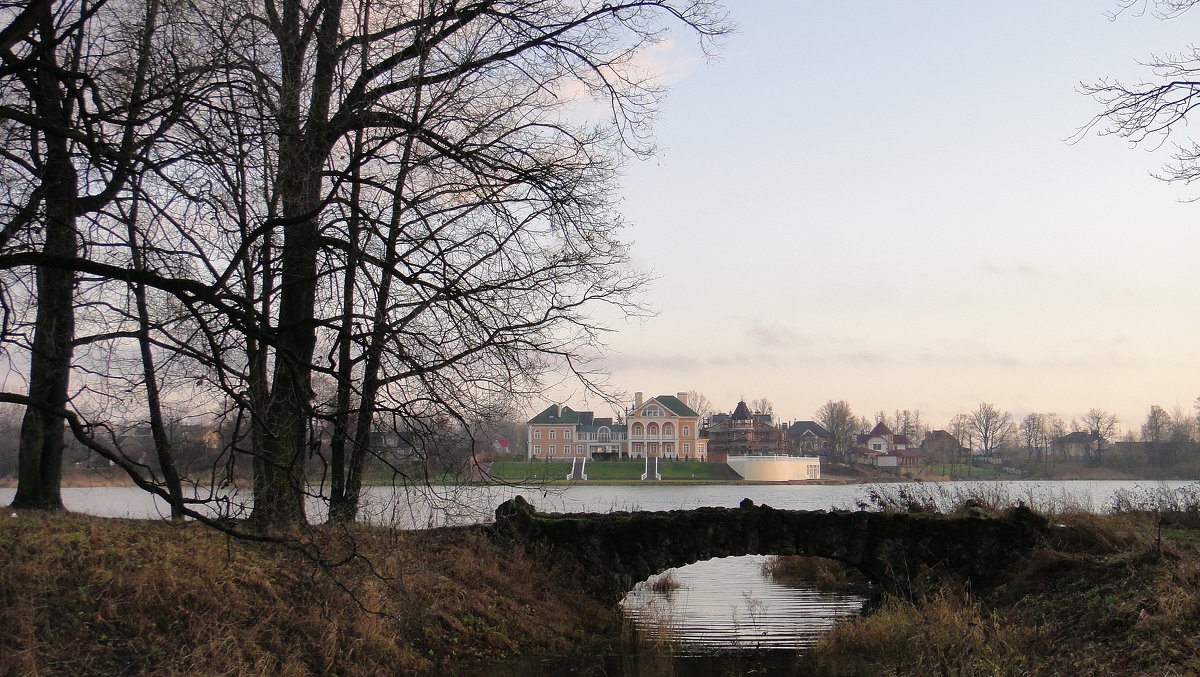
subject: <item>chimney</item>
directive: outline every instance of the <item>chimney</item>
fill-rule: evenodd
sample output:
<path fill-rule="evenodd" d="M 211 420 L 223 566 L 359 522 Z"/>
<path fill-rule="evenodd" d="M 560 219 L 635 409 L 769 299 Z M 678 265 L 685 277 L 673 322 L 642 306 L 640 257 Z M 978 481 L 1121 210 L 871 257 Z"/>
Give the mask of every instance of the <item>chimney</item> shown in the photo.
<path fill-rule="evenodd" d="M 643 394 L 640 390 L 634 393 L 634 407 L 637 408 L 642 406 L 643 402 Z"/>
<path fill-rule="evenodd" d="M 678 392 L 677 397 L 685 406 L 689 406 L 687 394 L 686 392 Z"/>
<path fill-rule="evenodd" d="M 558 404 L 553 404 L 552 407 L 551 417 L 555 418 L 559 418 L 561 414 L 560 407 Z"/>

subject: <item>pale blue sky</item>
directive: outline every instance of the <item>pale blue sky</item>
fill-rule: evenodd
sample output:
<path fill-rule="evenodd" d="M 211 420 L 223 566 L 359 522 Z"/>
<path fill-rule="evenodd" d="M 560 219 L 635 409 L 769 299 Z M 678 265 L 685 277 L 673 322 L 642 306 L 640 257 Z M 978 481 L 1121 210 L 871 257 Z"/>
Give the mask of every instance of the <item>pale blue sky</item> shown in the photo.
<path fill-rule="evenodd" d="M 656 129 L 661 154 L 630 167 L 623 183 L 628 231 L 638 262 L 659 276 L 646 298 L 660 315 L 640 323 L 620 324 L 607 361 L 617 388 L 654 394 L 696 389 L 727 410 L 740 398 L 768 397 L 785 420 L 808 418 L 827 399 L 845 399 L 860 413 L 918 408 L 934 428 L 985 400 L 1018 414 L 1053 411 L 1068 419 L 1097 406 L 1136 428 L 1151 404 L 1188 406 L 1200 392 L 1200 271 L 1200 204 L 1186 204 L 1200 189 L 1162 184 L 1149 176 L 1166 158 L 1093 133 L 1072 146 L 1063 141 L 1100 109 L 1074 88 L 1102 77 L 1149 78 L 1137 60 L 1186 47 L 1200 32 L 1200 13 L 1162 22 L 1149 16 L 1105 18 L 1115 3 L 1078 1 L 980 3 L 946 2 L 729 2 L 739 32 L 727 39 L 719 62 L 702 64 L 693 45 L 674 41 L 655 55 L 672 87 Z M 566 392 L 567 401 L 603 409 L 603 405 Z"/>

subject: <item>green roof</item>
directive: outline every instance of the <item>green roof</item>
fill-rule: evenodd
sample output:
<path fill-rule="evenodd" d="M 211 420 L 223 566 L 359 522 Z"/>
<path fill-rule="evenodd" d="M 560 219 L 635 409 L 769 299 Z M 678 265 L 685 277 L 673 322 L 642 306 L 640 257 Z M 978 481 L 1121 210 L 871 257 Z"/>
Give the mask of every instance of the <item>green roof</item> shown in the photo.
<path fill-rule="evenodd" d="M 578 423 L 580 418 L 579 413 L 565 406 L 552 405 L 527 422 L 530 424 L 574 424 Z"/>
<path fill-rule="evenodd" d="M 652 398 L 678 416 L 687 417 L 699 417 L 698 413 L 690 408 L 675 396 L 667 395 L 662 395 Z"/>

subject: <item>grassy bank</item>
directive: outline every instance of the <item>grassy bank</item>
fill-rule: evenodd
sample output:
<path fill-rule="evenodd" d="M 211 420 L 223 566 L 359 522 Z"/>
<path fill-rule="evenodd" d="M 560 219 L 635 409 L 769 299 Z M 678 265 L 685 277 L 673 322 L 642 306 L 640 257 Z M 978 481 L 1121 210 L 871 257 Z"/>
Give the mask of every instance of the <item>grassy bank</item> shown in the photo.
<path fill-rule="evenodd" d="M 498 461 L 490 465 L 489 474 L 499 480 L 519 482 L 524 481 L 565 480 L 571 470 L 571 463 L 567 461 Z M 673 462 L 661 461 L 658 465 L 658 471 L 664 480 L 711 481 L 729 481 L 731 472 L 724 464 L 678 461 Z M 640 460 L 628 461 L 594 461 L 586 464 L 587 481 L 639 481 L 645 469 L 645 462 Z"/>
<path fill-rule="evenodd" d="M 1200 675 L 1200 501 L 1196 493 L 1149 490 L 1118 504 L 1116 515 L 1101 516 L 1069 511 L 1053 514 L 1056 525 L 1044 545 L 992 590 L 971 590 L 950 579 L 934 583 L 914 601 L 888 599 L 873 613 L 836 626 L 809 654 L 820 675 L 1110 675 L 1115 674 Z M 977 501 L 971 510 L 988 510 Z"/>
<path fill-rule="evenodd" d="M 355 675 L 434 673 L 461 662 L 519 654 L 563 652 L 614 634 L 615 611 L 588 600 L 522 556 L 500 552 L 476 532 L 407 533 L 368 528 L 313 534 L 325 554 L 358 557 L 328 575 L 299 553 L 275 546 L 234 541 L 202 526 L 23 512 L 14 518 L 5 511 L 0 528 L 0 675 Z"/>

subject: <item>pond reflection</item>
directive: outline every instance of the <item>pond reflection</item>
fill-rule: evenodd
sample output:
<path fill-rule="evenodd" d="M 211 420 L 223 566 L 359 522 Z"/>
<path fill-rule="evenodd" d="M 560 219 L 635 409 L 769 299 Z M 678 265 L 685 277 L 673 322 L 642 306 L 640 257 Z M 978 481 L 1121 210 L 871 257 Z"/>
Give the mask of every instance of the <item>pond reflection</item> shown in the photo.
<path fill-rule="evenodd" d="M 673 570 L 665 575 L 677 582 L 677 587 L 661 584 L 662 577 L 641 583 L 625 597 L 621 607 L 640 644 L 673 646 L 677 654 L 708 653 L 732 650 L 799 649 L 812 645 L 820 634 L 842 619 L 860 613 L 866 598 L 847 590 L 820 590 L 806 584 L 781 584 L 762 574 L 765 555 L 714 559 Z"/>

